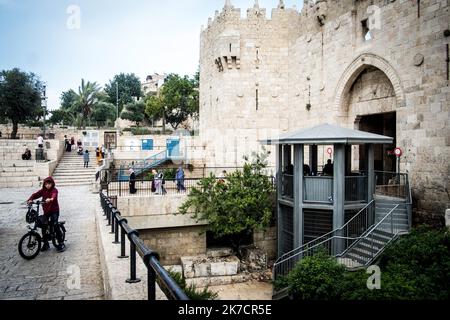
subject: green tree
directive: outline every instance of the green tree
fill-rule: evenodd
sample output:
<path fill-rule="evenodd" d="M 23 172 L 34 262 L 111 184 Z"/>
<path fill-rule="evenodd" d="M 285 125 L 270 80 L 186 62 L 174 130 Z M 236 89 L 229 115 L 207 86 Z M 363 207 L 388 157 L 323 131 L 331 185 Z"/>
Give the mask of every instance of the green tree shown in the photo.
<path fill-rule="evenodd" d="M 191 116 L 196 117 L 199 111 L 199 98 L 198 91 L 196 87 L 197 83 L 195 78 L 191 79 L 187 76 L 181 77 L 176 74 L 170 74 L 167 78 L 161 91 L 165 109 L 165 117 L 167 122 L 171 124 L 175 131 L 181 123 L 185 121 Z"/>
<path fill-rule="evenodd" d="M 121 73 L 121 74 L 114 76 L 113 80 L 110 80 L 109 84 L 105 84 L 105 93 L 107 94 L 108 98 L 107 102 L 111 103 L 116 105 L 117 95 L 118 92 L 119 115 L 123 110 L 125 105 L 133 102 L 135 100 L 132 98 L 140 98 L 144 96 L 141 89 L 141 83 L 138 77 L 134 74 L 127 74 Z"/>
<path fill-rule="evenodd" d="M 254 230 L 263 230 L 269 226 L 273 215 L 274 201 L 273 197 L 274 189 L 271 179 L 264 174 L 264 170 L 267 166 L 267 155 L 265 151 L 261 154 L 254 154 L 254 158 L 250 163 L 246 157 L 246 162 L 242 171 L 237 171 L 227 175 L 225 181 L 216 179 L 215 175 L 202 179 L 197 187 L 193 188 L 186 201 L 179 209 L 180 214 L 191 214 L 196 221 L 208 221 L 208 229 L 217 238 L 226 237 L 233 248 L 239 255 L 239 250 L 242 240 L 241 233 L 248 233 Z"/>
<path fill-rule="evenodd" d="M 73 125 L 75 121 L 75 116 L 68 110 L 66 110 L 61 108 L 50 112 L 51 116 L 49 120 L 50 123 L 55 125 L 56 124 L 69 125 Z"/>
<path fill-rule="evenodd" d="M 64 110 L 65 110 L 73 114 L 74 113 L 74 107 L 77 97 L 77 95 L 75 91 L 71 89 L 62 93 L 60 99 L 61 105 L 61 109 Z"/>
<path fill-rule="evenodd" d="M 17 68 L 10 70 L 3 70 L 0 74 L 0 118 L 12 120 L 13 128 L 11 138 L 15 139 L 18 129 L 18 124 L 21 123 L 38 118 L 43 112 L 41 105 L 41 96 L 43 89 L 43 85 L 35 74 L 23 72 Z"/>
<path fill-rule="evenodd" d="M 112 104 L 106 102 L 100 101 L 94 106 L 92 114 L 92 118 L 97 124 L 97 125 L 99 129 L 101 125 L 107 126 L 109 122 L 110 123 L 113 123 L 116 118 L 116 107 Z"/>
<path fill-rule="evenodd" d="M 163 131 L 165 131 L 165 116 L 164 101 L 162 97 L 154 95 L 151 95 L 146 97 L 145 102 L 145 113 L 148 118 L 149 119 L 154 121 L 155 122 L 160 120 L 163 119 Z"/>
<path fill-rule="evenodd" d="M 121 115 L 121 118 L 124 119 L 129 120 L 136 123 L 138 127 L 140 123 L 144 120 L 145 116 L 145 110 L 146 106 L 144 102 L 143 101 L 140 101 L 131 103 L 125 105 L 125 108 Z"/>
<path fill-rule="evenodd" d="M 98 96 L 100 89 L 96 82 L 90 83 L 89 80 L 86 84 L 83 78 L 82 83 L 78 90 L 75 101 L 74 105 L 74 109 L 77 113 L 81 114 L 82 120 L 82 125 L 84 130 L 86 127 L 86 123 L 92 113 L 93 108 L 98 101 Z"/>

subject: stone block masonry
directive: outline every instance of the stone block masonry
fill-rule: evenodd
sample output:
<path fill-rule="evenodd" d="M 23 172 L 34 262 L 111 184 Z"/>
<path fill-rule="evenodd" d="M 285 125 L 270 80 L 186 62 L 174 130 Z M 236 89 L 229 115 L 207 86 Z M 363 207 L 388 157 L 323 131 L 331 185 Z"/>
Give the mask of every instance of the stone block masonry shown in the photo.
<path fill-rule="evenodd" d="M 140 236 L 148 247 L 160 254 L 162 264 L 167 265 L 179 265 L 181 261 L 180 258 L 187 255 L 191 256 L 205 254 L 206 252 L 206 237 L 203 226 L 193 226 L 191 227 L 170 228 L 160 229 L 155 229 L 139 230 Z"/>
<path fill-rule="evenodd" d="M 266 18 L 266 10 L 257 5 L 247 10 L 247 18 L 241 18 L 241 10 L 234 7 L 228 2 L 221 12 L 216 15 L 201 32 L 200 57 L 200 138 L 205 148 L 206 166 L 238 166 L 242 164 L 242 158 L 261 147 L 257 141 L 279 134 L 328 122 L 357 130 L 359 118 L 375 114 L 396 113 L 395 134 L 397 145 L 405 151 L 401 161 L 401 171 L 409 173 L 417 210 L 438 213 L 442 216 L 450 204 L 449 191 L 450 169 L 448 162 L 450 155 L 450 98 L 446 47 L 450 42 L 450 37 L 444 35 L 444 31 L 450 29 L 450 1 L 352 0 L 326 0 L 321 1 L 305 1 L 301 11 L 283 6 L 273 9 L 270 18 Z M 269 148 L 271 165 L 275 163 L 275 148 Z M 368 39 L 365 27 L 369 27 L 370 35 Z"/>

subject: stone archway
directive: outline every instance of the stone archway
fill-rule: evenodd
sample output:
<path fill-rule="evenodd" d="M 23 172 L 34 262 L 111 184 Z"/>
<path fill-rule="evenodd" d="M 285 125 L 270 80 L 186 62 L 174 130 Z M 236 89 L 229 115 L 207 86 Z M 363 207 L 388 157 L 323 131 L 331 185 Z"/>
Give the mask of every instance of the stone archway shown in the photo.
<path fill-rule="evenodd" d="M 357 57 L 346 69 L 342 75 L 336 87 L 334 103 L 334 108 L 339 117 L 348 117 L 348 107 L 349 93 L 354 83 L 363 71 L 369 67 L 374 67 L 382 71 L 390 81 L 393 87 L 397 101 L 397 107 L 404 107 L 405 103 L 404 90 L 400 78 L 394 68 L 384 59 L 376 55 L 369 53 L 364 53 Z"/>
<path fill-rule="evenodd" d="M 395 161 L 390 154 L 396 145 L 397 135 L 397 124 L 396 115 L 397 109 L 405 105 L 404 93 L 399 76 L 387 61 L 373 54 L 365 53 L 356 58 L 345 70 L 338 83 L 335 95 L 335 109 L 342 122 L 347 126 L 364 131 L 394 137 L 394 144 L 377 146 L 375 153 L 375 160 L 376 170 L 383 171 L 395 171 Z M 352 151 L 353 164 L 352 168 L 361 168 L 362 161 L 365 157 L 364 150 L 354 145 Z"/>

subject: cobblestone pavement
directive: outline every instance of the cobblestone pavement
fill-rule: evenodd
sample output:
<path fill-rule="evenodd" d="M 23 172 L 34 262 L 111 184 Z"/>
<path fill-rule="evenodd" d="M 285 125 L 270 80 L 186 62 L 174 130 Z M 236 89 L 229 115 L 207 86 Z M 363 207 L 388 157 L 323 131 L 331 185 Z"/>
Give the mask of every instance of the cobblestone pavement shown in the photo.
<path fill-rule="evenodd" d="M 20 239 L 27 231 L 25 217 L 26 207 L 22 204 L 35 189 L 24 188 L 20 189 L 0 189 L 0 299 L 41 300 L 96 300 L 104 298 L 102 273 L 100 263 L 94 210 L 98 195 L 92 194 L 86 186 L 79 187 L 59 187 L 60 221 L 66 221 L 67 232 L 66 237 L 66 251 L 58 254 L 51 244 L 51 251 L 39 254 L 35 260 L 27 261 L 21 258 L 18 251 L 18 243 Z M 76 289 L 76 281 L 72 281 L 78 270 L 80 271 L 80 288 Z"/>

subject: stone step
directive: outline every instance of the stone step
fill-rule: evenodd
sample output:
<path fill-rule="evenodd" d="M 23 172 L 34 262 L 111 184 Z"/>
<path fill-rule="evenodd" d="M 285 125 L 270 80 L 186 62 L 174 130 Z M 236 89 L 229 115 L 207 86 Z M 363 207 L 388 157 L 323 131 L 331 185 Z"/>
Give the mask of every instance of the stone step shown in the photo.
<path fill-rule="evenodd" d="M 16 188 L 35 187 L 39 187 L 41 186 L 40 182 L 36 181 L 20 182 L 1 182 L 0 180 L 0 188 Z"/>
<path fill-rule="evenodd" d="M 59 166 L 55 169 L 60 170 L 73 170 L 78 169 L 76 170 L 83 169 L 92 170 L 96 170 L 96 166 L 90 166 L 87 168 L 83 168 L 85 167 L 81 164 L 77 165 L 67 166 L 66 165 L 62 166 Z"/>
<path fill-rule="evenodd" d="M 86 170 L 78 169 L 80 170 L 60 170 L 56 169 L 54 172 L 54 174 L 67 175 L 85 174 L 95 175 L 96 173 L 96 171 Z"/>
<path fill-rule="evenodd" d="M 34 176 L 24 176 L 20 177 L 13 176 L 15 177 L 8 176 L 6 177 L 0 177 L 0 181 L 5 182 L 27 182 L 32 181 L 30 182 L 39 181 L 38 177 Z"/>
<path fill-rule="evenodd" d="M 62 187 L 71 186 L 79 186 L 90 185 L 93 183 L 91 182 L 64 182 L 63 183 L 59 183 L 56 185 Z"/>
<path fill-rule="evenodd" d="M 4 161 L 0 161 L 0 168 L 9 167 L 34 167 L 34 166 L 36 162 L 32 160 L 28 161 L 22 160 L 15 160 L 17 161 L 9 160 L 2 160 Z"/>
<path fill-rule="evenodd" d="M 87 176 L 92 177 L 96 174 L 91 172 L 93 171 L 85 171 L 81 170 L 77 171 L 60 171 L 56 170 L 53 173 L 54 176 L 65 176 L 71 178 L 69 177 Z"/>
<path fill-rule="evenodd" d="M 8 172 L 0 172 L 0 177 L 32 177 L 36 176 L 34 172 L 32 170 L 31 172 L 27 171 L 10 171 Z"/>
<path fill-rule="evenodd" d="M 5 173 L 14 172 L 34 172 L 34 166 L 32 167 L 2 167 L 0 168 L 0 172 L 7 172 Z"/>

